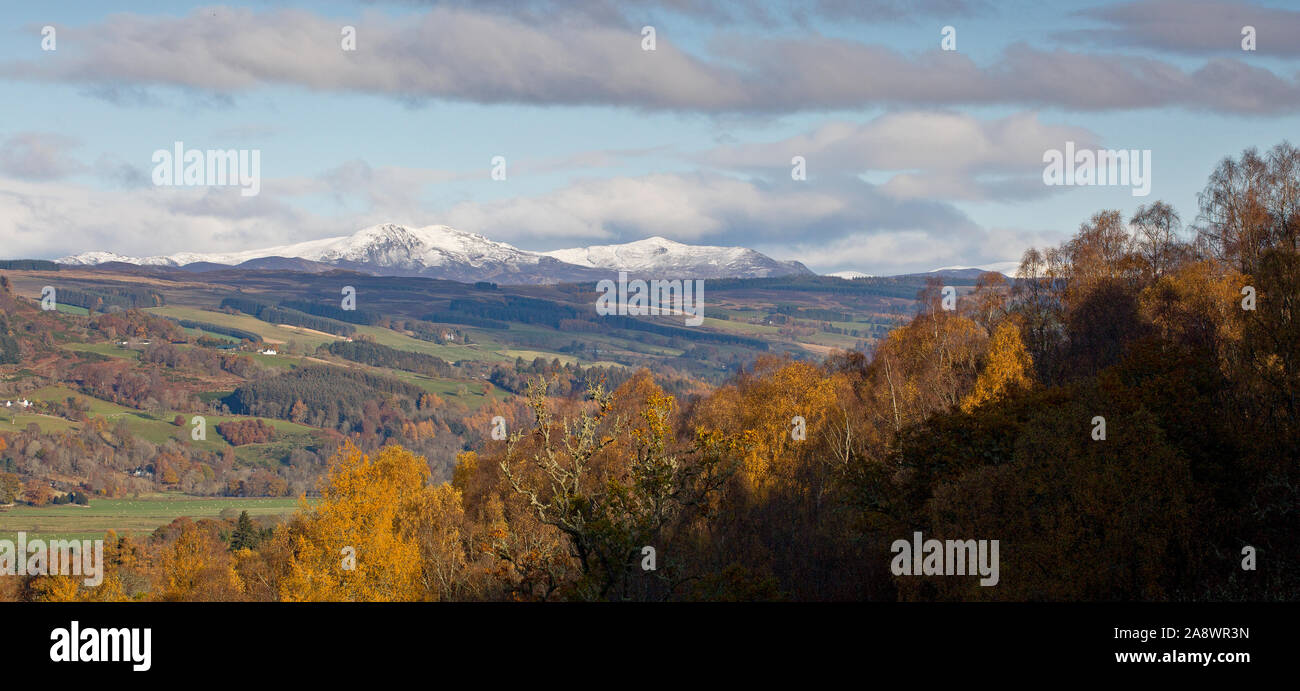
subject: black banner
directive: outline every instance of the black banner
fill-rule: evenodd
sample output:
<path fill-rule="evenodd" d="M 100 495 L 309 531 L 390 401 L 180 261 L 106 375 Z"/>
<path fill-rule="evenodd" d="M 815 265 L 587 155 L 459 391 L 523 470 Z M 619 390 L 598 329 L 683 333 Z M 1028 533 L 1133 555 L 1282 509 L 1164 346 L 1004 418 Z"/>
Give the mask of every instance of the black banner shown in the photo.
<path fill-rule="evenodd" d="M 193 680 L 196 670 L 211 670 L 211 678 L 339 679 L 399 675 L 435 680 L 445 671 L 488 674 L 496 683 L 529 683 L 571 675 L 583 679 L 600 670 L 632 678 L 746 680 L 761 682 L 775 674 L 816 677 L 842 673 L 869 682 L 894 678 L 993 680 L 1029 670 L 1100 673 L 1119 678 L 1230 676 L 1241 679 L 1295 668 L 1297 604 L 675 604 L 667 605 L 156 603 L 106 604 L 16 604 L 1 605 L 0 648 L 9 662 L 4 679 L 120 678 L 149 685 Z"/>

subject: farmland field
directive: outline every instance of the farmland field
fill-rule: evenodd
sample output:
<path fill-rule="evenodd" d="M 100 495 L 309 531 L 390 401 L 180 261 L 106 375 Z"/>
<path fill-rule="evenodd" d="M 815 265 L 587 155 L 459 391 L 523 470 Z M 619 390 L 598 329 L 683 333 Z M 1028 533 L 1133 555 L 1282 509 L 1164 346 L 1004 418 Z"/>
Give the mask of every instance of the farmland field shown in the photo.
<path fill-rule="evenodd" d="M 91 498 L 89 506 L 63 505 L 49 505 L 38 507 L 19 505 L 0 509 L 0 539 L 14 539 L 17 532 L 25 532 L 29 538 L 90 539 L 102 538 L 106 531 L 113 530 L 120 534 L 145 535 L 181 516 L 193 518 L 216 518 L 223 509 L 246 510 L 252 516 L 288 516 L 298 508 L 298 500 L 294 498 L 191 497 L 186 495 L 161 493 L 134 498 Z"/>
<path fill-rule="evenodd" d="M 139 360 L 140 355 L 140 350 L 123 348 L 110 343 L 70 343 L 60 346 L 68 350 L 79 352 L 90 352 L 111 357 Z"/>
<path fill-rule="evenodd" d="M 330 335 L 296 327 L 271 324 L 248 315 L 238 314 L 231 314 L 189 307 L 167 306 L 146 309 L 146 311 L 171 318 L 189 320 L 244 330 L 260 335 L 267 343 L 278 344 L 293 340 L 314 348 L 321 344 L 339 339 Z"/>

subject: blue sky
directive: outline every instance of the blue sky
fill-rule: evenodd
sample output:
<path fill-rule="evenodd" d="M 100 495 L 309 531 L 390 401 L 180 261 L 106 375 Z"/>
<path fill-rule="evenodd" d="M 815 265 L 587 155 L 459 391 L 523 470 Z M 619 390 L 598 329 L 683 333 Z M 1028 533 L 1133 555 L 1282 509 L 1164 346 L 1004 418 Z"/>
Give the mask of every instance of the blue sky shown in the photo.
<path fill-rule="evenodd" d="M 447 224 L 532 250 L 629 241 L 657 235 L 695 244 L 743 245 L 823 271 L 899 272 L 1016 259 L 1027 246 L 1059 243 L 1095 211 L 1166 200 L 1193 224 L 1197 194 L 1217 160 L 1251 146 L 1267 148 L 1300 132 L 1300 13 L 1279 4 L 1157 1 L 1064 3 L 889 0 L 779 2 L 703 0 L 437 3 L 413 1 L 243 4 L 74 2 L 6 7 L 0 49 L 0 255 L 51 258 L 96 249 L 137 256 L 182 251 L 231 251 L 346 234 L 373 223 Z M 1045 187 L 1042 153 L 1068 140 L 1103 148 L 1152 150 L 1152 194 L 1134 198 L 1127 187 Z M 259 149 L 262 192 L 251 198 L 230 187 L 159 187 L 150 183 L 151 155 L 178 140 L 195 149 Z M 790 180 L 791 155 L 805 156 L 808 180 Z M 1257 28 L 1257 50 L 1241 51 L 1241 26 Z M 340 28 L 357 27 L 357 50 L 340 49 Z M 943 26 L 956 28 L 957 51 L 939 50 Z M 491 158 L 506 157 L 507 180 L 490 179 Z M 656 27 L 656 51 L 641 50 L 643 25 Z M 42 26 L 56 28 L 56 51 L 41 50 Z"/>

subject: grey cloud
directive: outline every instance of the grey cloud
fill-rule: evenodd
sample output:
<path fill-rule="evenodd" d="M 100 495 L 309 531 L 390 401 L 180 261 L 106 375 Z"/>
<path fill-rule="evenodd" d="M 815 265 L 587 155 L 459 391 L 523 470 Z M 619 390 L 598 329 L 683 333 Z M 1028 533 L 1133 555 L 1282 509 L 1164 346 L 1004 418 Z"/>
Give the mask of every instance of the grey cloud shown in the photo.
<path fill-rule="evenodd" d="M 993 11 L 991 3 L 981 0 L 577 0 L 404 0 L 396 3 L 414 6 L 465 7 L 536 20 L 554 16 L 558 12 L 586 17 L 605 23 L 618 23 L 628 26 L 639 26 L 647 20 L 665 13 L 687 16 L 695 20 L 719 24 L 749 23 L 766 26 L 806 25 L 815 20 L 878 23 L 908 21 L 924 16 L 965 17 Z"/>
<path fill-rule="evenodd" d="M 247 198 L 227 188 L 217 187 L 200 187 L 191 192 L 180 194 L 159 191 L 159 195 L 165 195 L 165 209 L 172 213 L 194 218 L 210 218 L 218 221 L 233 223 L 246 220 L 270 220 L 289 221 L 295 219 L 297 215 L 293 208 L 284 202 L 263 194 Z"/>
<path fill-rule="evenodd" d="M 66 177 L 83 171 L 85 166 L 69 154 L 70 150 L 77 147 L 79 143 L 75 138 L 49 133 L 25 132 L 13 134 L 0 143 L 0 172 L 24 179 L 35 180 L 51 180 Z"/>
<path fill-rule="evenodd" d="M 322 194 L 328 196 L 341 205 L 361 204 L 364 208 L 393 214 L 404 219 L 420 207 L 420 200 L 425 186 L 436 183 L 469 179 L 474 176 L 485 177 L 487 168 L 474 172 L 383 166 L 373 166 L 364 160 L 354 159 L 326 171 L 314 178 L 300 178 L 289 181 L 282 187 L 278 181 L 268 182 L 272 191 L 282 190 L 297 194 Z"/>
<path fill-rule="evenodd" d="M 1300 103 L 1300 82 L 1235 59 L 1222 58 L 1190 70 L 1150 58 L 1043 50 L 1015 44 L 990 64 L 981 66 L 962 54 L 933 51 L 912 57 L 880 46 L 813 35 L 796 38 L 727 37 L 716 40 L 709 58 L 683 52 L 663 33 L 654 52 L 640 50 L 640 32 L 582 19 L 550 19 L 540 24 L 484 13 L 438 8 L 418 18 L 393 19 L 373 13 L 356 22 L 358 49 L 351 53 L 339 49 L 341 22 L 294 9 L 262 13 L 238 10 L 160 19 L 118 14 L 99 25 L 72 30 L 68 56 L 58 61 L 13 61 L 0 64 L 0 74 L 15 79 L 59 81 L 87 85 L 116 94 L 151 85 L 212 91 L 217 102 L 243 91 L 266 85 L 296 85 L 311 89 L 380 94 L 414 105 L 433 100 L 545 105 L 595 105 L 722 114 L 771 113 L 880 106 L 933 107 L 1000 105 L 1095 110 L 1171 107 L 1249 114 L 1290 114 Z"/>
<path fill-rule="evenodd" d="M 85 96 L 98 99 L 122 107 L 151 107 L 161 105 L 162 101 L 145 87 L 133 84 L 113 83 L 105 84 L 89 84 L 80 92 Z M 0 74 L 4 73 L 5 67 L 0 65 Z"/>
<path fill-rule="evenodd" d="M 1300 11 L 1267 7 L 1258 4 L 1189 0 L 1140 0 L 1081 11 L 1078 15 L 1101 22 L 1106 28 L 1075 30 L 1059 34 L 1059 38 L 1069 41 L 1114 46 L 1139 47 L 1184 54 L 1241 53 L 1242 27 L 1251 25 L 1256 29 L 1257 53 L 1262 56 L 1272 55 L 1291 56 L 1300 55 Z"/>
<path fill-rule="evenodd" d="M 143 187 L 151 184 L 150 171 L 113 156 L 101 155 L 96 161 L 93 167 L 96 175 L 114 185 L 121 187 Z"/>
<path fill-rule="evenodd" d="M 641 52 L 639 33 L 588 23 L 552 22 L 544 27 L 508 18 L 439 8 L 418 19 L 397 21 L 374 14 L 356 22 L 358 50 L 345 52 L 340 46 L 342 21 L 328 20 L 305 11 L 287 10 L 263 13 L 232 9 L 210 17 L 200 10 L 180 18 L 151 18 L 118 14 L 98 26 L 64 30 L 70 35 L 70 53 L 83 44 L 85 52 L 58 63 L 35 61 L 0 64 L 0 73 L 16 79 L 45 79 L 92 84 L 107 94 L 134 93 L 133 86 L 154 85 L 203 89 L 224 95 L 266 84 L 298 85 L 313 89 L 378 93 L 413 102 L 442 98 L 488 103 L 604 103 L 672 107 L 712 101 L 719 107 L 740 84 L 725 88 L 728 76 L 660 41 L 657 52 Z"/>
<path fill-rule="evenodd" d="M 625 164 L 632 160 L 658 154 L 669 153 L 669 147 L 663 146 L 628 149 L 614 149 L 582 151 L 574 154 L 534 160 L 524 160 L 513 166 L 512 170 L 522 173 L 537 174 L 561 171 L 572 171 L 582 169 L 610 168 Z"/>

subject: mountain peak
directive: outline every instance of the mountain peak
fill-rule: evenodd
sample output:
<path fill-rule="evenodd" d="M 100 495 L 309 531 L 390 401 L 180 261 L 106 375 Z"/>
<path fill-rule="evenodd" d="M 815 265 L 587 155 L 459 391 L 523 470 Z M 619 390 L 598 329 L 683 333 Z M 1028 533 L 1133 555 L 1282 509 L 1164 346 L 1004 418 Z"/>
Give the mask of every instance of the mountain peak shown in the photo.
<path fill-rule="evenodd" d="M 675 241 L 657 235 L 645 238 L 640 240 L 627 243 L 625 244 L 631 246 L 640 245 L 650 245 L 676 247 L 687 246 L 682 243 Z"/>
<path fill-rule="evenodd" d="M 550 251 L 543 254 L 574 265 L 638 274 L 678 278 L 749 278 L 811 273 L 807 268 L 797 262 L 780 262 L 748 248 L 695 245 L 688 245 L 659 236 L 651 237 L 623 244 L 593 246 Z"/>

